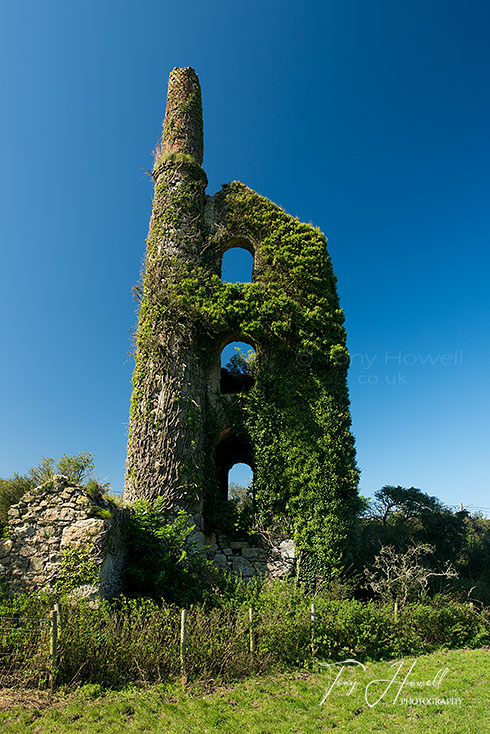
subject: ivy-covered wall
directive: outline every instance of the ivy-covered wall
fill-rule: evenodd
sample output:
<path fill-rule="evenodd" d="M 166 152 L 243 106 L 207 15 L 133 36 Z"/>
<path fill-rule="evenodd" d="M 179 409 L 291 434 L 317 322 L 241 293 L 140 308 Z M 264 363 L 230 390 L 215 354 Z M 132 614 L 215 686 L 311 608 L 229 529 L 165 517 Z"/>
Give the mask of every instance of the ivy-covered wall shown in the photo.
<path fill-rule="evenodd" d="M 202 130 L 199 83 L 193 69 L 176 69 L 171 73 L 162 145 L 154 167 L 155 196 L 148 240 L 136 347 L 125 494 L 127 498 L 166 496 L 170 504 L 187 508 L 201 531 L 218 533 L 225 531 L 227 501 L 219 485 L 219 475 L 234 460 L 247 460 L 253 468 L 254 511 L 262 529 L 288 527 L 295 542 L 300 574 L 336 575 L 351 560 L 356 545 L 355 520 L 358 503 L 354 441 L 350 429 L 349 401 L 346 380 L 349 358 L 342 315 L 325 237 L 316 227 L 302 223 L 238 181 L 226 185 L 213 198 L 205 195 L 206 177 L 201 167 L 202 149 L 197 143 Z M 256 349 L 251 389 L 234 395 L 220 393 L 220 352 L 226 344 L 236 340 L 248 342 Z M 245 247 L 255 256 L 252 283 L 234 284 L 221 281 L 221 262 L 224 251 L 235 246 Z"/>

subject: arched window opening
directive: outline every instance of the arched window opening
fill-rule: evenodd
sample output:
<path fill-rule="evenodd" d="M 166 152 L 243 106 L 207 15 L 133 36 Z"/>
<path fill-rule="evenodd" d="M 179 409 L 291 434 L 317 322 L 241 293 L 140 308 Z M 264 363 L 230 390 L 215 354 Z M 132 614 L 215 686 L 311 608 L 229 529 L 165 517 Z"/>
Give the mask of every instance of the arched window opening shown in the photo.
<path fill-rule="evenodd" d="M 250 465 L 242 462 L 236 462 L 230 469 L 228 473 L 228 489 L 227 494 L 228 500 L 232 500 L 239 506 L 247 506 L 252 504 L 252 487 L 253 473 Z"/>
<path fill-rule="evenodd" d="M 249 344 L 242 342 L 232 342 L 222 349 L 221 358 L 220 392 L 223 394 L 246 392 L 253 386 L 256 354 L 254 348 Z"/>
<path fill-rule="evenodd" d="M 221 276 L 222 282 L 237 283 L 244 283 L 252 281 L 253 266 L 254 260 L 253 255 L 247 250 L 241 247 L 232 247 L 225 252 L 222 259 Z"/>
<path fill-rule="evenodd" d="M 236 500 L 251 501 L 252 496 L 251 491 L 253 471 L 252 451 L 247 441 L 241 437 L 229 435 L 218 443 L 216 450 L 216 465 L 219 489 L 219 493 L 223 500 Z"/>

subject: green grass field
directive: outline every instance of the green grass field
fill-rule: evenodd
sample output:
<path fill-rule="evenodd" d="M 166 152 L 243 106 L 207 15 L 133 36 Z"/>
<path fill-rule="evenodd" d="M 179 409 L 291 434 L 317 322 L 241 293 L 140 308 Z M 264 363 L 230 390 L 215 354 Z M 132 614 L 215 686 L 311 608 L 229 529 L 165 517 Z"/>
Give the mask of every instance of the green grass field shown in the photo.
<path fill-rule="evenodd" d="M 61 690 L 52 695 L 40 692 L 3 690 L 0 695 L 0 730 L 10 732 L 36 732 L 50 734 L 57 732 L 79 732 L 113 734 L 124 732 L 158 732 L 164 734 L 180 734 L 216 732 L 227 734 L 246 732 L 265 734 L 317 734 L 321 732 L 437 732 L 444 734 L 474 732 L 490 732 L 490 649 L 444 651 L 396 662 L 390 661 L 347 666 L 341 671 L 339 666 L 253 677 L 225 687 L 210 684 L 206 687 L 195 683 L 185 687 L 176 684 L 101 693 L 99 687 L 88 685 L 74 691 Z"/>

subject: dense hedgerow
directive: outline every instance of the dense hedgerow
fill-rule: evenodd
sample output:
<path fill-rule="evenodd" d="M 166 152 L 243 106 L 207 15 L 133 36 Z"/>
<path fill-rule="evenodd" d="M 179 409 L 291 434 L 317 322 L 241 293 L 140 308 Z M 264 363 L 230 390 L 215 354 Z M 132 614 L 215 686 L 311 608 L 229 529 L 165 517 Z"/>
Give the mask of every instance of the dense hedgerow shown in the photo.
<path fill-rule="evenodd" d="M 228 681 L 255 672 L 308 664 L 315 660 L 341 660 L 351 656 L 361 661 L 391 659 L 431 652 L 439 648 L 478 647 L 490 643 L 490 616 L 487 610 L 480 612 L 449 597 L 437 597 L 430 603 L 406 604 L 395 619 L 392 605 L 354 600 L 335 600 L 325 595 L 309 596 L 303 589 L 287 583 L 254 581 L 247 584 L 239 582 L 216 599 L 214 605 L 193 604 L 188 610 L 186 676 L 190 679 Z M 178 678 L 182 673 L 180 658 L 180 608 L 176 605 L 140 598 L 122 598 L 112 603 L 104 602 L 96 609 L 83 604 L 73 606 L 63 603 L 63 624 L 60 638 L 57 679 L 60 684 L 89 683 L 115 687 L 131 683 L 144 684 Z M 15 633 L 1 634 L 0 682 L 7 686 L 17 683 L 37 685 L 47 680 L 49 668 L 47 624 L 42 635 Z M 10 617 L 18 615 L 17 623 L 20 628 L 36 628 L 36 617 L 46 618 L 50 602 L 49 597 L 25 597 L 0 604 L 0 626 L 11 625 Z M 249 608 L 253 608 L 255 651 L 253 656 L 249 652 Z M 311 605 L 315 603 L 315 625 L 313 638 L 311 632 Z"/>

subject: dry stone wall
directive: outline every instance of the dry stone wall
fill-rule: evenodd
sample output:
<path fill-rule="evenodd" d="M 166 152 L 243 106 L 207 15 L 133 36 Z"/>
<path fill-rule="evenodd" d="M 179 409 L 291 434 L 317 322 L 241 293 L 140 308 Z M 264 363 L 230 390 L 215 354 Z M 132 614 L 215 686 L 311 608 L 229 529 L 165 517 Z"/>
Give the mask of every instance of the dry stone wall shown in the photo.
<path fill-rule="evenodd" d="M 10 508 L 8 518 L 8 539 L 0 540 L 0 577 L 11 593 L 18 593 L 45 590 L 55 591 L 58 583 L 63 577 L 63 563 L 70 551 L 76 568 L 77 554 L 87 560 L 92 571 L 92 578 L 83 580 L 74 592 L 78 596 L 111 598 L 122 591 L 126 553 L 125 546 L 125 512 L 101 496 L 92 496 L 84 488 L 70 484 L 65 477 L 58 476 L 50 483 L 38 487 L 26 493 L 17 504 Z"/>
<path fill-rule="evenodd" d="M 207 555 L 217 567 L 241 575 L 245 578 L 251 578 L 255 576 L 260 576 L 276 578 L 284 578 L 292 571 L 295 559 L 295 549 L 293 541 L 289 539 L 272 541 L 267 543 L 253 545 L 248 541 L 243 540 L 229 541 L 225 538 L 214 534 L 205 538 L 205 543 L 208 549 Z"/>

